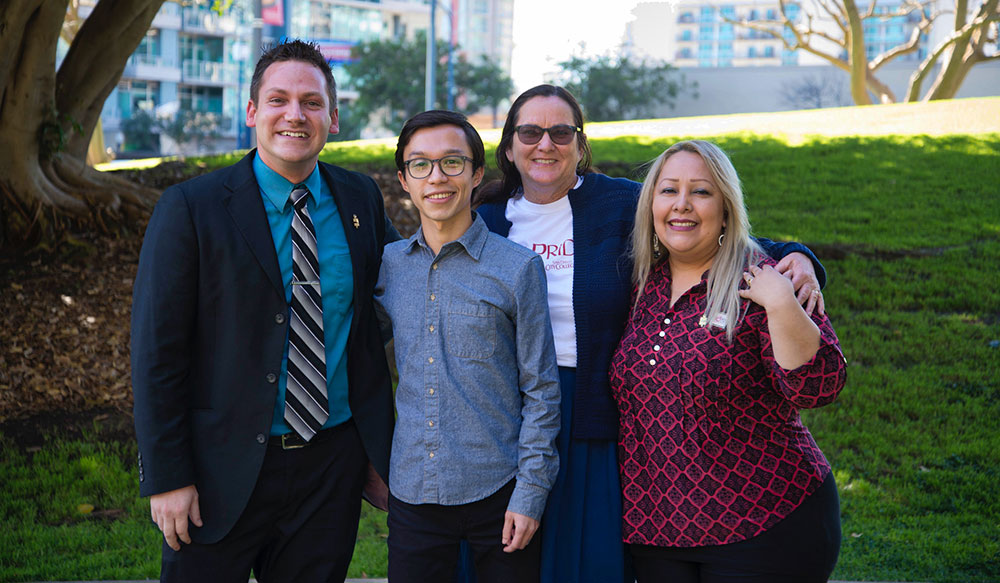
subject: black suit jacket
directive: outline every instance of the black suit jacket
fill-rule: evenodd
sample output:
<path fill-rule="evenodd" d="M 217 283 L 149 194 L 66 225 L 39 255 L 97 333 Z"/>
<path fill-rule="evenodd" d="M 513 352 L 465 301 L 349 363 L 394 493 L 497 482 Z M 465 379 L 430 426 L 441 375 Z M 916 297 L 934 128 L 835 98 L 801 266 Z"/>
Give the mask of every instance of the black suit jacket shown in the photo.
<path fill-rule="evenodd" d="M 266 449 L 290 315 L 272 237 L 252 165 L 253 150 L 237 164 L 166 189 L 157 204 L 146 231 L 133 292 L 131 356 L 139 462 L 140 495 L 146 496 L 196 484 L 204 527 L 192 527 L 192 539 L 203 544 L 217 541 L 228 533 L 244 509 L 254 487 Z M 370 461 L 388 484 L 388 460 L 394 419 L 390 376 L 372 302 L 384 244 L 400 237 L 385 215 L 381 193 L 372 178 L 320 162 L 321 175 L 333 192 L 349 246 L 354 275 L 353 316 L 347 347 L 350 408 Z"/>

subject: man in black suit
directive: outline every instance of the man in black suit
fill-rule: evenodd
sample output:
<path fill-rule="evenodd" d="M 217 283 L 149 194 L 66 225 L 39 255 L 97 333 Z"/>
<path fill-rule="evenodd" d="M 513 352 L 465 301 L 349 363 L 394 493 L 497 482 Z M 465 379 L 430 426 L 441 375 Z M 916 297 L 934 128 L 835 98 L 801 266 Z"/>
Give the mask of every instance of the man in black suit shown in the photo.
<path fill-rule="evenodd" d="M 132 363 L 141 496 L 150 496 L 152 518 L 164 535 L 161 581 L 246 581 L 252 569 L 260 582 L 344 580 L 355 543 L 362 491 L 383 506 L 393 422 L 391 383 L 371 299 L 384 244 L 400 237 L 386 217 L 380 192 L 372 178 L 317 161 L 328 134 L 338 132 L 335 83 L 328 65 L 314 45 L 292 40 L 269 49 L 255 66 L 246 124 L 257 129 L 258 148 L 234 165 L 167 189 L 155 208 L 146 232 L 134 288 L 132 320 Z"/>

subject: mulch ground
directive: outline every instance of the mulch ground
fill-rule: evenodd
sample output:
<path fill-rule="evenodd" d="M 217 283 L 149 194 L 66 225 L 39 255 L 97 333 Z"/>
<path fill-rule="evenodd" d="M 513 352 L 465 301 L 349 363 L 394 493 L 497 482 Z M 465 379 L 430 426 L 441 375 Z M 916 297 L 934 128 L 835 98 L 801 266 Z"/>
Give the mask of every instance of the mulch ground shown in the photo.
<path fill-rule="evenodd" d="M 116 236 L 85 235 L 70 239 L 54 249 L 35 250 L 21 256 L 0 255 L 0 433 L 20 444 L 32 445 L 50 432 L 74 436 L 100 425 L 104 431 L 128 437 L 132 430 L 129 338 L 131 295 L 145 225 L 137 225 L 132 235 Z M 393 173 L 373 174 L 385 194 L 386 212 L 405 237 L 414 231 L 417 225 L 414 209 L 402 192 Z M 192 176 L 192 170 L 179 163 L 167 163 L 150 170 L 128 173 L 130 180 L 161 189 Z"/>
<path fill-rule="evenodd" d="M 20 443 L 51 430 L 77 431 L 93 426 L 95 416 L 99 422 L 115 418 L 114 426 L 128 419 L 132 403 L 129 373 L 129 324 L 132 284 L 141 243 L 141 235 L 121 238 L 93 237 L 62 245 L 55 251 L 37 251 L 22 257 L 0 261 L 0 432 Z"/>

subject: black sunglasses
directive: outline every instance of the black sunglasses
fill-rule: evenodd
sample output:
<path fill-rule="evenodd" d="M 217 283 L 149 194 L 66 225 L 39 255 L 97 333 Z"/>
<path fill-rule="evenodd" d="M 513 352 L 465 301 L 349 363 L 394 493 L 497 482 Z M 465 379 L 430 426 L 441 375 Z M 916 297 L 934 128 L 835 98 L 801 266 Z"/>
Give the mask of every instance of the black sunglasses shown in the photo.
<path fill-rule="evenodd" d="M 560 145 L 567 145 L 574 139 L 577 132 L 581 132 L 582 128 L 566 124 L 559 124 L 545 128 L 532 124 L 517 125 L 514 129 L 519 140 L 526 145 L 532 145 L 538 143 L 547 131 L 553 143 Z"/>

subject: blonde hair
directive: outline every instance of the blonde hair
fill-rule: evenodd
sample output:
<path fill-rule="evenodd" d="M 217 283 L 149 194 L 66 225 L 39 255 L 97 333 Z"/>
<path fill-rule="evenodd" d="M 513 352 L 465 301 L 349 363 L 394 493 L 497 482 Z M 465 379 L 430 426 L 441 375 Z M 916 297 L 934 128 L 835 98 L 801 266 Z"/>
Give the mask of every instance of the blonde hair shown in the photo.
<path fill-rule="evenodd" d="M 641 190 L 632 235 L 633 282 L 638 286 L 637 298 L 643 295 L 650 271 L 660 262 L 668 260 L 669 252 L 663 249 L 658 258 L 654 253 L 653 241 L 656 237 L 652 215 L 652 204 L 660 171 L 667 160 L 673 155 L 682 151 L 697 154 L 703 161 L 723 197 L 725 224 L 722 243 L 709 271 L 707 283 L 707 304 L 702 322 L 714 323 L 720 314 L 726 314 L 725 329 L 727 340 L 732 341 L 735 329 L 744 315 L 740 313 L 740 298 L 738 291 L 742 276 L 748 265 L 757 264 L 765 256 L 757 242 L 751 238 L 751 229 L 739 178 L 730 160 L 718 146 L 708 141 L 691 140 L 674 144 L 652 161 Z"/>

